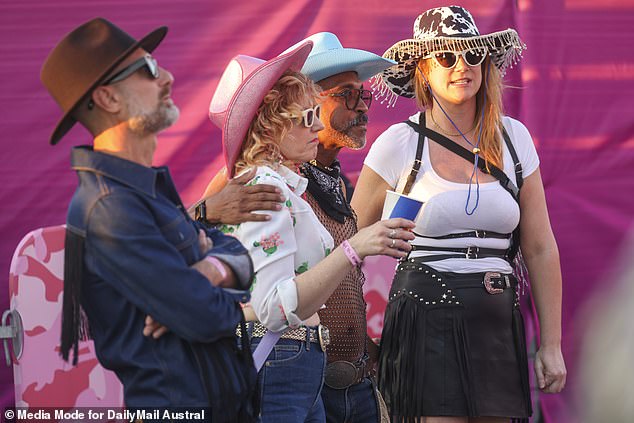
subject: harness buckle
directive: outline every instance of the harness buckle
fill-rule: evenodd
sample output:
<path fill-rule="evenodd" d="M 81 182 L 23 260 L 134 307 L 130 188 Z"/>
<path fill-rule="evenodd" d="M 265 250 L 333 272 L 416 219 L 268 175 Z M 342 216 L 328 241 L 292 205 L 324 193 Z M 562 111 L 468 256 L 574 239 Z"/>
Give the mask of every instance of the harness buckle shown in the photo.
<path fill-rule="evenodd" d="M 480 248 L 475 246 L 469 246 L 465 254 L 465 258 L 468 259 L 477 259 L 478 257 L 478 253 Z"/>
<path fill-rule="evenodd" d="M 486 238 L 486 231 L 482 230 L 475 230 L 476 239 L 477 238 Z"/>
<path fill-rule="evenodd" d="M 418 174 L 419 172 L 420 165 L 422 164 L 422 161 L 418 159 L 415 159 L 411 172 L 410 176 L 414 174 Z"/>

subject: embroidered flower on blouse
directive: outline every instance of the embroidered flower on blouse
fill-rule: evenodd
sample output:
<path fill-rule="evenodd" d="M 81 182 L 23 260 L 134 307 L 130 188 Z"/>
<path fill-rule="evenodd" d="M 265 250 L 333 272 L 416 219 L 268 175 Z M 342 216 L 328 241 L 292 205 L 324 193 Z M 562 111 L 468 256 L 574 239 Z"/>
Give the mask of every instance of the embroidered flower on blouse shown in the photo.
<path fill-rule="evenodd" d="M 228 225 L 224 224 L 216 228 L 218 229 L 218 230 L 227 235 L 231 235 L 232 234 L 239 228 L 240 224 L 234 225 Z"/>
<path fill-rule="evenodd" d="M 293 205 L 290 199 L 288 199 L 287 201 L 286 199 L 285 205 L 288 209 L 292 219 L 293 225 L 294 227 L 296 224 L 296 220 L 295 215 L 293 211 Z"/>
<path fill-rule="evenodd" d="M 256 175 L 252 180 L 245 184 L 245 186 L 251 186 L 256 185 L 261 177 L 260 175 Z"/>
<path fill-rule="evenodd" d="M 268 237 L 262 236 L 259 242 L 254 240 L 253 247 L 262 247 L 263 251 L 269 256 L 276 252 L 279 246 L 283 244 L 283 242 L 280 238 L 279 232 L 276 232 Z"/>
<path fill-rule="evenodd" d="M 295 274 L 297 275 L 305 272 L 308 270 L 309 266 L 307 261 L 305 261 L 295 270 Z"/>

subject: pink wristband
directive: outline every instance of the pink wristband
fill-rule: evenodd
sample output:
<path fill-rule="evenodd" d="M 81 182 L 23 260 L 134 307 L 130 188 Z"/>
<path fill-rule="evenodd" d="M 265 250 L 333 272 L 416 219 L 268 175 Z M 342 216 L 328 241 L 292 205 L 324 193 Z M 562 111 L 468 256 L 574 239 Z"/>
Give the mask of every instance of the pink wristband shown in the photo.
<path fill-rule="evenodd" d="M 357 266 L 361 264 L 363 262 L 362 261 L 354 249 L 347 240 L 344 240 L 341 244 L 341 245 L 346 256 L 350 262 L 353 266 Z"/>
<path fill-rule="evenodd" d="M 206 256 L 205 259 L 207 261 L 211 264 L 217 269 L 221 276 L 222 280 L 226 279 L 227 275 L 227 272 L 223 264 L 220 260 L 215 257 L 210 256 Z"/>

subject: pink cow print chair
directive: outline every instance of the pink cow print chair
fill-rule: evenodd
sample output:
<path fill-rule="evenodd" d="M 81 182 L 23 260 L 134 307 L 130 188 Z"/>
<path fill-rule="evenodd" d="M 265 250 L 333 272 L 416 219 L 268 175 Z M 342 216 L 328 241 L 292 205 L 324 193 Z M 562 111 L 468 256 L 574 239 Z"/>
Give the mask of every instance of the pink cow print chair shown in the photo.
<path fill-rule="evenodd" d="M 10 307 L 9 314 L 13 331 L 13 354 L 7 354 L 7 359 L 13 361 L 16 406 L 34 408 L 118 407 L 123 407 L 123 389 L 115 374 L 105 369 L 98 363 L 92 341 L 80 342 L 77 367 L 64 361 L 59 356 L 63 291 L 63 274 L 65 225 L 36 229 L 26 235 L 19 244 L 12 258 L 9 283 L 10 297 Z M 20 336 L 23 340 L 20 348 Z"/>

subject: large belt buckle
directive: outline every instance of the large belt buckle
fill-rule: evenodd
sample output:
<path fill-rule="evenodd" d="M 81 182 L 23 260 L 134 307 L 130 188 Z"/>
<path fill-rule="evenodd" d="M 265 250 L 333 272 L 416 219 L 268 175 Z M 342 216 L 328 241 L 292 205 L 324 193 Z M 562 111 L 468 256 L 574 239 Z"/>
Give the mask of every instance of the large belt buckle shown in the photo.
<path fill-rule="evenodd" d="M 501 278 L 501 274 L 497 272 L 486 272 L 484 278 L 483 285 L 484 283 L 485 288 L 489 294 L 499 294 L 503 292 L 503 288 L 495 288 L 492 284 L 492 278 Z"/>
<path fill-rule="evenodd" d="M 358 373 L 357 367 L 353 363 L 345 361 L 335 361 L 327 365 L 325 374 L 324 383 L 329 387 L 333 389 L 345 389 L 353 385 L 356 381 Z"/>
<path fill-rule="evenodd" d="M 322 350 L 322 351 L 326 352 L 326 348 L 330 343 L 330 336 L 329 329 L 325 326 L 321 324 L 319 324 L 317 328 L 319 343 Z"/>

